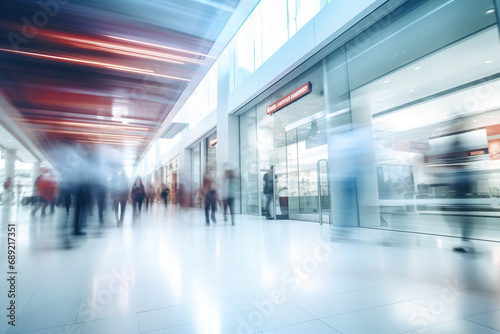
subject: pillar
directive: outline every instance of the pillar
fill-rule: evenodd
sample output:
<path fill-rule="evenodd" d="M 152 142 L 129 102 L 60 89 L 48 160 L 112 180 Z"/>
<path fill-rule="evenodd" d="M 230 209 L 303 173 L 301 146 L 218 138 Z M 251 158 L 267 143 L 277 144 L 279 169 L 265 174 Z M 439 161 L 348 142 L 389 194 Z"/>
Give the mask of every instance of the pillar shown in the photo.
<path fill-rule="evenodd" d="M 32 162 L 31 178 L 32 194 L 35 195 L 35 190 L 34 185 L 36 180 L 40 174 L 40 163 L 38 162 L 34 162 L 33 164 Z"/>

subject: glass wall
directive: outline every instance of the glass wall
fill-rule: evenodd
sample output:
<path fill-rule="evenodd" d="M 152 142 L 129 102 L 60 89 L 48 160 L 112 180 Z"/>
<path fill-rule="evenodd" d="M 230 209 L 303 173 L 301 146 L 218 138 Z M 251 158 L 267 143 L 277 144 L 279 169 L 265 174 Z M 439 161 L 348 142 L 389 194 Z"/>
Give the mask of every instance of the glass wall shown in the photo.
<path fill-rule="evenodd" d="M 201 188 L 201 180 L 202 176 L 201 171 L 201 144 L 199 141 L 191 150 L 191 159 L 192 173 L 191 171 L 192 179 L 192 186 L 191 188 L 193 192 L 193 203 L 192 203 L 194 207 L 201 207 L 201 200 L 199 195 L 199 191 Z"/>
<path fill-rule="evenodd" d="M 252 13 L 239 30 L 229 45 L 231 51 L 232 57 L 230 72 L 230 91 L 233 91 L 239 85 L 268 59 L 323 8 L 332 0 L 261 0 Z"/>
<path fill-rule="evenodd" d="M 249 111 L 240 116 L 240 140 L 241 146 L 240 150 L 241 182 L 241 192 L 242 214 L 257 214 L 260 212 L 259 203 L 259 196 L 256 190 L 259 189 L 259 164 L 258 166 L 257 133 L 256 108 L 252 107 Z"/>
<path fill-rule="evenodd" d="M 477 238 L 500 238 L 491 231 L 500 231 L 500 226 L 494 222 L 500 213 L 495 199 L 500 181 L 499 164 L 494 155 L 494 140 L 497 126 L 500 122 L 500 97 L 494 93 L 500 91 L 500 81 L 496 78 L 500 70 L 500 45 L 492 0 L 473 1 L 458 0 L 408 3 L 390 18 L 393 23 L 371 35 L 370 39 L 353 41 L 347 45 L 353 115 L 369 115 L 374 138 L 380 221 L 362 222 L 362 225 L 439 234 L 463 235 L 465 223 Z M 469 188 L 465 194 L 461 192 L 456 178 L 457 170 L 468 175 Z M 465 196 L 467 200 L 467 212 L 455 201 Z M 468 221 L 463 221 L 466 214 Z"/>
<path fill-rule="evenodd" d="M 312 214 L 316 209 L 307 196 L 317 196 L 313 164 L 320 158 L 329 157 L 333 193 L 332 210 L 344 203 L 342 184 L 336 183 L 334 175 L 341 175 L 340 179 L 353 178 L 355 187 L 350 195 L 359 212 L 355 225 L 460 236 L 464 231 L 463 212 L 458 210 L 454 200 L 461 196 L 471 201 L 466 214 L 474 224 L 473 238 L 500 239 L 500 225 L 496 222 L 500 214 L 500 80 L 500 45 L 493 0 L 429 1 L 407 2 L 387 15 L 284 87 L 274 92 L 241 117 L 242 139 L 242 176 L 253 178 L 245 189 L 244 200 L 259 195 L 262 209 L 262 175 L 271 165 L 275 166 L 280 189 L 286 190 L 290 215 Z M 313 82 L 313 93 L 269 116 L 265 108 L 308 80 Z M 458 168 L 466 171 L 470 185 L 465 195 L 459 184 L 450 180 Z M 326 133 L 326 143 L 311 147 L 307 142 L 308 135 Z M 257 142 L 257 152 L 251 155 L 252 171 L 245 164 L 247 157 L 255 148 L 244 148 L 250 139 Z M 256 159 L 258 164 L 257 177 L 254 166 Z M 352 136 L 338 136 L 346 131 Z M 339 174 L 348 170 L 350 174 Z"/>

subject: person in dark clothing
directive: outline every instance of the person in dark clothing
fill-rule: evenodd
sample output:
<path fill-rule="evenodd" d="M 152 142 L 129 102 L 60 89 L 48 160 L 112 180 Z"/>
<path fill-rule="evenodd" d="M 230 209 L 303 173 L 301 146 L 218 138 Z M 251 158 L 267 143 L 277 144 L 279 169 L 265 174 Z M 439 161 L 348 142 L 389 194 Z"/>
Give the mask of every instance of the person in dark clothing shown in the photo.
<path fill-rule="evenodd" d="M 203 177 L 202 188 L 202 193 L 205 198 L 205 220 L 206 224 L 210 224 L 209 216 L 209 212 L 211 208 L 211 213 L 210 217 L 213 223 L 217 223 L 215 216 L 216 205 L 217 195 L 217 190 L 216 190 L 214 177 L 212 175 L 210 167 L 207 167 L 206 171 Z"/>
<path fill-rule="evenodd" d="M 274 219 L 274 218 L 271 214 L 271 203 L 273 199 L 274 195 L 274 185 L 272 179 L 272 172 L 270 168 L 264 175 L 263 178 L 263 192 L 266 197 L 266 218 L 269 219 Z M 275 174 L 275 180 L 277 183 L 277 177 Z"/>
<path fill-rule="evenodd" d="M 127 176 L 124 171 L 120 171 L 120 172 L 114 175 L 112 181 L 112 190 L 111 194 L 113 202 L 113 206 L 118 227 L 123 225 L 124 216 L 126 205 L 129 195 L 128 188 L 129 190 Z"/>
<path fill-rule="evenodd" d="M 148 182 L 146 186 L 146 208 L 147 210 L 150 206 L 152 209 L 152 206 L 156 197 L 156 190 L 152 182 Z"/>
<path fill-rule="evenodd" d="M 146 195 L 145 189 L 141 179 L 140 177 L 137 177 L 135 182 L 132 188 L 131 195 L 131 196 L 133 203 L 133 216 L 140 215 L 142 207 L 142 204 Z"/>
<path fill-rule="evenodd" d="M 168 200 L 169 191 L 170 191 L 168 187 L 164 184 L 162 184 L 161 187 L 160 197 L 163 199 L 165 207 L 165 209 L 167 208 Z"/>

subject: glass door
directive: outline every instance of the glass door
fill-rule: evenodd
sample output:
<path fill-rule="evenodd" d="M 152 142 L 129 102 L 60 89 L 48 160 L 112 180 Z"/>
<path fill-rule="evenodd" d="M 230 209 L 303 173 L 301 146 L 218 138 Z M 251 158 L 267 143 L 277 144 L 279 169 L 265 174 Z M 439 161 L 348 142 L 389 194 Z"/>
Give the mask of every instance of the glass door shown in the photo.
<path fill-rule="evenodd" d="M 330 199 L 327 170 L 322 163 L 318 170 L 318 161 L 326 161 L 328 156 L 326 130 L 326 119 L 323 118 L 301 126 L 286 133 L 287 149 L 287 158 L 288 180 L 289 188 L 288 193 L 289 213 L 291 219 L 310 221 L 319 221 L 319 202 L 320 198 L 319 194 L 321 190 L 321 206 L 323 213 L 323 222 L 329 222 L 328 218 L 330 209 Z"/>

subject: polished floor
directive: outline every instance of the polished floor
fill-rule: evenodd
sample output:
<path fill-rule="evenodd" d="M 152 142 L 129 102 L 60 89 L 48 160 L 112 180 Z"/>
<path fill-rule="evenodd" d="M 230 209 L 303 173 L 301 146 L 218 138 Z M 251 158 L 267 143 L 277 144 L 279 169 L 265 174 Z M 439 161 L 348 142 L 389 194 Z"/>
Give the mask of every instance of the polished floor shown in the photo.
<path fill-rule="evenodd" d="M 500 243 L 476 241 L 469 246 L 475 252 L 461 253 L 451 250 L 461 242 L 455 238 L 357 228 L 344 229 L 298 221 L 270 221 L 259 217 L 236 215 L 236 225 L 224 222 L 220 213 L 217 224 L 205 225 L 203 212 L 195 209 L 184 211 L 172 206 L 166 211 L 159 205 L 133 219 L 129 207 L 123 228 L 116 228 L 110 213 L 106 212 L 104 228 L 99 228 L 95 214 L 87 218 L 86 236 L 70 237 L 60 228 L 65 218 L 64 210 L 57 208 L 55 215 L 31 217 L 27 207 L 2 207 L 0 231 L 2 267 L 7 277 L 7 222 L 15 222 L 17 248 L 16 327 L 7 325 L 6 295 L 9 288 L 5 279 L 1 282 L 2 308 L 0 333 L 118 333 L 122 334 L 239 333 L 291 334 L 300 333 L 326 334 L 389 333 L 500 333 Z"/>

